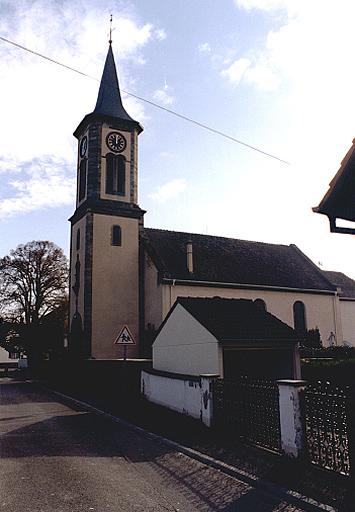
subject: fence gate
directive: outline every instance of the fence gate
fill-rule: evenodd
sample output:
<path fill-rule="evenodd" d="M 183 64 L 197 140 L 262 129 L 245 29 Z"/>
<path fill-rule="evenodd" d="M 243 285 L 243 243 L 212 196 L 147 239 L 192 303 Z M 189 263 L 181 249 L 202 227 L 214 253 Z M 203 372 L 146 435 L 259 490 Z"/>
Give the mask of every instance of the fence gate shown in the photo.
<path fill-rule="evenodd" d="M 304 408 L 307 450 L 307 454 L 310 462 L 324 468 L 346 475 L 350 475 L 350 465 L 351 415 L 355 413 L 352 410 L 352 398 L 351 390 L 347 387 L 341 387 L 333 386 L 328 382 L 320 382 L 308 385 L 304 394 Z"/>
<path fill-rule="evenodd" d="M 276 451 L 281 451 L 279 404 L 279 393 L 277 384 L 269 380 L 242 377 L 235 381 L 225 381 L 221 379 L 216 380 L 213 385 L 213 419 L 215 427 L 260 446 Z"/>

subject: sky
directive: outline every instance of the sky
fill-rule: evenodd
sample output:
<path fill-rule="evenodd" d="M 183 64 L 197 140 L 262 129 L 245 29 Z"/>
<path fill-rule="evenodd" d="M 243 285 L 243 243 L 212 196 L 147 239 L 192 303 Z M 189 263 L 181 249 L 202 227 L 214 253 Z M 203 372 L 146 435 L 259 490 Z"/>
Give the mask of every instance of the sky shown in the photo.
<path fill-rule="evenodd" d="M 312 212 L 312 207 L 318 205 L 355 136 L 354 115 L 355 68 L 353 63 L 355 3 L 351 0 L 221 0 L 6 0 L 0 0 L 0 36 L 80 71 L 91 78 L 57 65 L 0 40 L 0 258 L 18 245 L 33 240 L 51 240 L 68 252 L 70 226 L 68 220 L 75 208 L 76 161 L 77 143 L 72 134 L 83 117 L 94 109 L 108 44 L 109 18 L 113 14 L 113 47 L 121 90 L 147 99 L 287 161 L 289 165 L 194 125 L 127 94 L 122 94 L 126 110 L 145 127 L 139 141 L 139 205 L 146 211 L 145 226 L 283 244 L 294 243 L 322 269 L 342 271 L 355 279 L 355 241 L 353 236 L 330 233 L 327 217 Z"/>

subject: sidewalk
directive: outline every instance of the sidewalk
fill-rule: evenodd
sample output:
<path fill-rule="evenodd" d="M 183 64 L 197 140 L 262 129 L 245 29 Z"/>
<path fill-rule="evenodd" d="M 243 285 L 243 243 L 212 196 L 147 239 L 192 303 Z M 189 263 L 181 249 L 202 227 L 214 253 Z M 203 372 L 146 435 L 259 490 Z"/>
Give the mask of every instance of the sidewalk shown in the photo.
<path fill-rule="evenodd" d="M 152 404 L 140 398 L 116 401 L 114 392 L 104 398 L 98 396 L 94 397 L 82 391 L 76 393 L 61 386 L 52 388 L 79 400 L 90 404 L 106 412 L 130 422 L 147 430 L 235 467 L 239 472 L 248 474 L 268 485 L 269 483 L 281 486 L 316 501 L 332 507 L 337 511 L 355 512 L 355 502 L 345 506 L 345 499 L 349 491 L 349 479 L 345 477 L 318 468 L 309 464 L 297 463 L 284 458 L 275 453 L 242 443 L 237 437 L 233 439 L 222 436 L 214 430 L 204 427 L 200 422 L 162 407 Z"/>

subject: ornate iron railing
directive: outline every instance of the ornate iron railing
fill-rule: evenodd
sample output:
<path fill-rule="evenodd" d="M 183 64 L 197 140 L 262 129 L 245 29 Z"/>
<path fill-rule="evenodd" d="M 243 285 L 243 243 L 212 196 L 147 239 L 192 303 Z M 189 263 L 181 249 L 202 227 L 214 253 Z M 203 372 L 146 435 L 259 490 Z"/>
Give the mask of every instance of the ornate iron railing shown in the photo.
<path fill-rule="evenodd" d="M 337 472 L 346 475 L 350 475 L 350 456 L 352 420 L 353 413 L 352 408 L 353 403 L 351 390 L 347 387 L 342 388 L 337 386 L 332 385 L 328 382 L 320 382 L 313 384 L 309 384 L 306 389 L 304 395 L 304 406 L 307 452 L 310 462 L 323 468 Z"/>
<path fill-rule="evenodd" d="M 225 381 L 221 379 L 216 380 L 213 386 L 214 408 L 214 425 L 231 434 L 242 438 L 254 444 L 276 451 L 281 451 L 280 432 L 279 399 L 278 385 L 272 381 L 242 377 L 235 381 Z"/>

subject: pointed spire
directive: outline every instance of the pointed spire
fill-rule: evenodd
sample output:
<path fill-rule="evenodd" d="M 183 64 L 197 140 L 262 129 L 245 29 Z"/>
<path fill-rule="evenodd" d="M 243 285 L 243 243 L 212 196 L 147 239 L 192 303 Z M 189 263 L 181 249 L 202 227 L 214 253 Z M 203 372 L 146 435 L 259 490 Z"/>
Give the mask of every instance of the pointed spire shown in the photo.
<path fill-rule="evenodd" d="M 132 121 L 135 122 L 128 114 L 123 107 L 118 80 L 111 43 L 111 30 L 110 32 L 110 42 L 101 81 L 96 105 L 93 113 L 105 115 L 128 121 Z"/>

